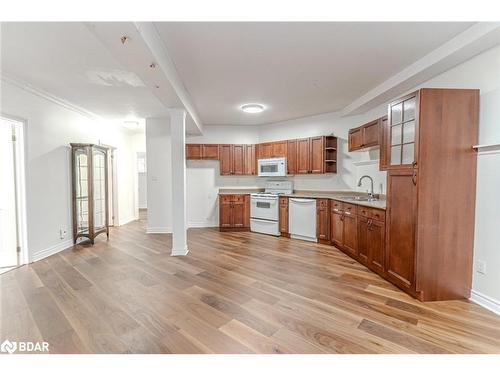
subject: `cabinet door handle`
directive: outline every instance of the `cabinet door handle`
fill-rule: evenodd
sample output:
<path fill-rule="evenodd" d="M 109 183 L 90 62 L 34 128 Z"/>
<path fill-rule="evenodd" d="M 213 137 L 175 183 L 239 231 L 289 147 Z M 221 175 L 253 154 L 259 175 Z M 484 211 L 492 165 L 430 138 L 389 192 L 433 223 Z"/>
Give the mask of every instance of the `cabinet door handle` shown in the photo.
<path fill-rule="evenodd" d="M 413 172 L 412 179 L 413 184 L 416 186 L 417 182 L 416 177 L 417 177 L 417 173 L 415 169 Z"/>

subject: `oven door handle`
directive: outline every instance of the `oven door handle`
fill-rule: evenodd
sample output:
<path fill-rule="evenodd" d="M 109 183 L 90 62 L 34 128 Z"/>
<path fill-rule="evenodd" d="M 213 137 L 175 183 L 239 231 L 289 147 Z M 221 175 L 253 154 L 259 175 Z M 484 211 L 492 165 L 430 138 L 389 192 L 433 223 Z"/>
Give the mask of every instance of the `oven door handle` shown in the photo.
<path fill-rule="evenodd" d="M 253 221 L 265 223 L 272 224 L 276 224 L 277 222 L 277 220 L 270 220 L 254 218 L 252 218 L 249 220 Z"/>

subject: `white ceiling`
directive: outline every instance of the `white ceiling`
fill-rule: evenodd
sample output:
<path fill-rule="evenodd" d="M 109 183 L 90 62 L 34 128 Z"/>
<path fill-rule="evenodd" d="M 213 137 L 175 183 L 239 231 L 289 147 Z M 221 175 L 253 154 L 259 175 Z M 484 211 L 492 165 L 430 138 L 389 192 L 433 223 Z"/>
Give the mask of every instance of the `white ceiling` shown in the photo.
<path fill-rule="evenodd" d="M 167 114 L 165 106 L 156 98 L 148 84 L 141 79 L 136 71 L 132 71 L 120 64 L 110 51 L 92 32 L 88 25 L 78 22 L 72 23 L 38 23 L 2 23 L 1 36 L 1 70 L 6 76 L 25 82 L 106 119 L 119 119 L 133 117 L 163 116 Z M 115 37 L 115 44 L 123 48 L 119 37 Z M 135 60 L 136 56 L 129 54 L 129 60 Z M 170 98 L 175 103 L 175 93 Z"/>
<path fill-rule="evenodd" d="M 234 125 L 265 124 L 344 109 L 416 61 L 471 27 L 472 23 L 167 23 L 155 23 L 159 42 L 153 50 L 138 25 L 131 22 L 98 22 L 94 23 L 1 23 L 1 75 L 23 81 L 107 119 L 142 118 L 168 115 L 167 107 L 182 106 L 183 102 L 162 65 L 153 70 L 148 66 L 161 54 L 169 58 L 179 79 L 175 85 L 185 90 L 194 106 L 193 115 L 200 117 L 203 124 L 229 124 Z M 259 102 L 269 107 L 263 114 L 251 115 L 241 112 L 238 106 L 250 102 Z M 188 117 L 187 132 L 199 132 L 198 126 Z M 481 51 L 476 48 L 467 55 L 463 53 L 459 57 L 464 60 Z M 122 35 L 130 36 L 126 44 L 119 42 Z"/>
<path fill-rule="evenodd" d="M 316 114 L 340 110 L 371 89 L 466 29 L 473 23 L 446 22 L 442 23 L 155 23 L 158 30 L 168 50 L 204 124 L 264 124 Z M 260 115 L 249 115 L 239 111 L 239 106 L 248 102 L 262 103 L 270 107 Z"/>

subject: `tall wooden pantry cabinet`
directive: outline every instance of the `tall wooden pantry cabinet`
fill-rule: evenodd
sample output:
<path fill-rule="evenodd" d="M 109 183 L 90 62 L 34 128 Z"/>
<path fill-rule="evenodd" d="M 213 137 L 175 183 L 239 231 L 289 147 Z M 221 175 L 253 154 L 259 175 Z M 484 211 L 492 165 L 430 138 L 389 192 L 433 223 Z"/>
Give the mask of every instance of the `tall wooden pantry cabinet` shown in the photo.
<path fill-rule="evenodd" d="M 468 298 L 470 294 L 472 274 L 476 179 L 476 154 L 471 147 L 478 142 L 479 102 L 479 90 L 459 89 L 422 89 L 389 104 L 388 112 L 387 143 L 383 152 L 387 152 L 387 220 L 385 270 L 387 278 L 404 290 L 423 301 L 429 301 Z"/>

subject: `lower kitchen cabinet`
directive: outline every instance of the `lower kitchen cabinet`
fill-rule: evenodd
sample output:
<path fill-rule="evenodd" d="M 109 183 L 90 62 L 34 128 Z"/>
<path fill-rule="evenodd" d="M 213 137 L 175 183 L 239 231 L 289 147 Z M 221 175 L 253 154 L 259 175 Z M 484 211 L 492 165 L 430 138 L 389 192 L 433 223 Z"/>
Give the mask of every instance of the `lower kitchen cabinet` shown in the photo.
<path fill-rule="evenodd" d="M 356 257 L 357 249 L 357 225 L 356 206 L 354 205 L 333 200 L 331 203 L 330 228 L 330 233 L 331 243 L 333 244 L 351 256 Z"/>
<path fill-rule="evenodd" d="M 358 216 L 358 260 L 372 270 L 382 275 L 384 271 L 384 260 L 385 238 L 385 222 L 374 220 L 368 217 Z"/>
<path fill-rule="evenodd" d="M 289 218 L 288 197 L 280 197 L 279 200 L 279 229 L 281 233 L 281 235 L 285 237 L 289 237 Z"/>
<path fill-rule="evenodd" d="M 343 247 L 345 251 L 351 255 L 356 256 L 357 254 L 358 239 L 357 238 L 357 216 L 348 212 L 344 211 L 343 229 L 344 233 L 343 238 Z"/>
<path fill-rule="evenodd" d="M 417 188 L 415 184 L 415 172 L 412 170 L 391 170 L 388 174 L 388 216 L 387 220 L 388 232 L 385 263 L 387 278 L 392 282 L 404 290 L 414 295 L 416 294 L 415 275 L 416 247 L 417 203 Z"/>
<path fill-rule="evenodd" d="M 250 196 L 247 194 L 238 194 L 234 195 L 219 195 L 219 227 L 220 231 L 248 231 L 250 228 Z"/>
<path fill-rule="evenodd" d="M 321 243 L 330 243 L 330 199 L 316 199 L 317 211 L 317 225 L 316 223 L 318 241 Z"/>

